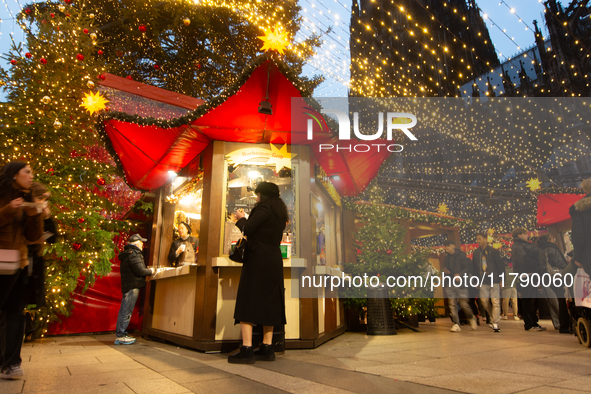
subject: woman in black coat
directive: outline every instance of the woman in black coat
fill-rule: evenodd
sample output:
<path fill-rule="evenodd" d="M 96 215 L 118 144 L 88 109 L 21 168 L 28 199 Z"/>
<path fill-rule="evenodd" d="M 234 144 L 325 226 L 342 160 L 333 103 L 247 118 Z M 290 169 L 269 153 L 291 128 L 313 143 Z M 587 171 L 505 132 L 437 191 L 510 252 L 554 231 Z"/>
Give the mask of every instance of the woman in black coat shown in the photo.
<path fill-rule="evenodd" d="M 236 213 L 237 221 L 236 225 L 248 239 L 248 246 L 247 255 L 242 270 L 237 295 L 234 317 L 236 322 L 240 322 L 243 342 L 240 349 L 230 354 L 228 361 L 232 363 L 241 363 L 252 364 L 256 359 L 268 361 L 273 361 L 275 357 L 272 346 L 273 326 L 286 324 L 284 293 L 283 262 L 280 246 L 286 224 L 289 219 L 285 203 L 281 200 L 278 186 L 274 183 L 262 182 L 256 187 L 257 202 L 248 219 L 245 218 L 245 213 L 241 210 Z M 263 325 L 263 340 L 260 348 L 255 351 L 252 347 L 252 333 L 254 324 Z"/>

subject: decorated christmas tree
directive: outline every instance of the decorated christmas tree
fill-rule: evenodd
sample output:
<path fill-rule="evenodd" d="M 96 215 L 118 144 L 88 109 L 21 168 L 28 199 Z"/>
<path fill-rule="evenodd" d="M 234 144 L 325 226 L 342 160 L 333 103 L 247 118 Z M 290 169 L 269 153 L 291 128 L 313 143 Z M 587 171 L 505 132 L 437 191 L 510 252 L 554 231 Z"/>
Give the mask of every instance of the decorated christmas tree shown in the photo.
<path fill-rule="evenodd" d="M 18 20 L 26 35 L 26 43 L 13 46 L 9 53 L 3 56 L 9 63 L 8 70 L 0 69 L 0 81 L 6 93 L 7 102 L 0 105 L 0 165 L 16 159 L 28 162 L 35 172 L 35 180 L 47 185 L 52 195 L 50 205 L 59 233 L 59 242 L 45 247 L 46 268 L 46 305 L 40 309 L 35 318 L 36 327 L 42 328 L 62 315 L 68 315 L 72 309 L 71 298 L 75 290 L 85 290 L 99 277 L 111 272 L 111 261 L 116 251 L 114 236 L 130 231 L 130 223 L 115 220 L 137 200 L 139 192 L 130 191 L 116 174 L 112 160 L 101 146 L 93 127 L 94 121 L 91 114 L 104 108 L 106 103 L 104 98 L 94 91 L 96 78 L 105 72 L 106 64 L 98 47 L 92 12 L 81 3 L 72 4 L 67 0 L 60 4 L 45 4 L 26 6 L 18 16 Z"/>
<path fill-rule="evenodd" d="M 355 276 L 376 276 L 380 278 L 380 289 L 382 284 L 387 285 L 386 278 L 391 277 L 398 278 L 425 277 L 428 268 L 427 251 L 411 252 L 410 246 L 405 242 L 406 230 L 398 223 L 400 219 L 398 208 L 384 204 L 384 191 L 377 186 L 370 186 L 364 194 L 370 201 L 350 201 L 346 203 L 347 208 L 357 213 L 359 218 L 356 224 L 357 230 L 354 235 L 357 254 L 356 262 L 345 264 L 345 273 Z M 421 287 L 420 281 L 403 280 L 396 282 L 396 286 L 386 286 L 399 317 L 404 317 L 410 314 L 415 314 L 425 309 L 421 298 L 427 298 L 430 306 L 434 303 L 428 298 L 432 296 L 425 287 Z M 364 286 L 352 289 L 345 289 L 344 295 L 350 299 L 344 301 L 347 306 L 359 309 L 365 306 L 363 299 L 371 295 Z"/>

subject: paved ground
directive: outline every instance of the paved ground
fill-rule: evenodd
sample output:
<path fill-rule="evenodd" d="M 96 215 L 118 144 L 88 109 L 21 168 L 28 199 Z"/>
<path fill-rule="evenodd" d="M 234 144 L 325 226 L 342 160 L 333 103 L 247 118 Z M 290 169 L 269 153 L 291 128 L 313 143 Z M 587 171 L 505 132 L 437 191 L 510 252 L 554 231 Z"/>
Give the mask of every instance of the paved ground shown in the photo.
<path fill-rule="evenodd" d="M 313 350 L 288 351 L 274 362 L 259 362 L 253 366 L 229 364 L 224 354 L 205 354 L 153 341 L 139 340 L 136 344 L 128 346 L 114 346 L 114 335 L 55 337 L 26 344 L 23 349 L 23 366 L 25 379 L 17 381 L 0 381 L 0 393 L 103 393 L 107 394 L 130 393 L 215 393 L 224 392 L 253 393 L 397 393 L 438 393 L 453 392 L 488 393 L 564 393 L 576 391 L 591 391 L 591 350 L 579 345 L 576 337 L 549 330 L 545 332 L 524 332 L 522 322 L 502 321 L 500 334 L 482 326 L 474 333 L 466 326 L 461 333 L 450 333 L 450 319 L 440 319 L 435 325 L 421 324 L 419 334 L 403 329 L 395 336 L 368 336 L 357 333 L 347 333 Z M 551 327 L 550 321 L 544 321 L 545 326 Z"/>

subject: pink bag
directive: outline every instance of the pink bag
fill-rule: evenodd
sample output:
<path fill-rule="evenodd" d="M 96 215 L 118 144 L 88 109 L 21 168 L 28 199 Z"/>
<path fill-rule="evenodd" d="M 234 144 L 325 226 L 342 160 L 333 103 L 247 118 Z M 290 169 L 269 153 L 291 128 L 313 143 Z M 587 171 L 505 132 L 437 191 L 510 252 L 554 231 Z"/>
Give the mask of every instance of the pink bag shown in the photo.
<path fill-rule="evenodd" d="M 0 275 L 12 275 L 16 273 L 20 268 L 20 250 L 0 249 Z"/>

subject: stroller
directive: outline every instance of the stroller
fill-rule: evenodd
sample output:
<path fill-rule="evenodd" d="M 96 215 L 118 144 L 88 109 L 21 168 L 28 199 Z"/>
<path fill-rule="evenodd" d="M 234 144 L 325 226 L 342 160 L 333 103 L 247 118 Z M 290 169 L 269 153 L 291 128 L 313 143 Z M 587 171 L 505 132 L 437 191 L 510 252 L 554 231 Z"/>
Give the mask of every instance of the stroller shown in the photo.
<path fill-rule="evenodd" d="M 587 348 L 591 347 L 591 307 L 591 295 L 589 292 L 591 288 L 588 276 L 583 269 L 579 269 L 575 278 L 575 282 L 580 278 L 580 290 L 568 289 L 569 296 L 567 299 L 567 305 L 571 322 L 571 330 L 577 337 L 580 343 Z M 578 294 L 577 299 L 582 298 L 580 303 L 584 306 L 577 306 L 575 300 L 575 293 Z M 581 273 L 581 277 L 577 278 Z"/>

